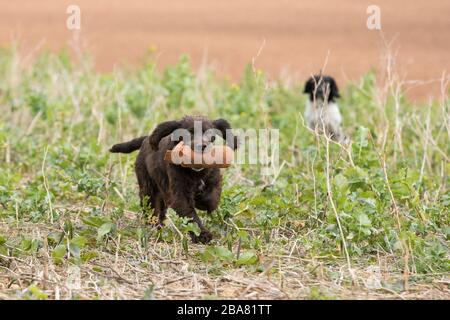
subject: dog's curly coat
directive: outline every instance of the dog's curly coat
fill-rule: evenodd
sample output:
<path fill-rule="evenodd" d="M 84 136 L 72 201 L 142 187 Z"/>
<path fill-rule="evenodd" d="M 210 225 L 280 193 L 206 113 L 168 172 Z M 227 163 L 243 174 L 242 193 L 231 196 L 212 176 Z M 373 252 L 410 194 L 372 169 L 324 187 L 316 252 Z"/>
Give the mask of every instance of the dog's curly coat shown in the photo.
<path fill-rule="evenodd" d="M 165 217 L 168 206 L 172 208 L 182 217 L 187 217 L 197 224 L 202 232 L 197 236 L 191 232 L 191 237 L 194 242 L 208 243 L 212 238 L 212 234 L 205 228 L 197 214 L 195 209 L 203 210 L 210 213 L 218 207 L 220 201 L 222 178 L 220 169 L 214 168 L 208 168 L 198 171 L 183 167 L 164 161 L 165 152 L 174 148 L 181 139 L 172 139 L 172 133 L 177 129 L 187 129 L 191 134 L 192 146 L 196 146 L 200 143 L 202 149 L 214 141 L 215 135 L 202 135 L 200 142 L 193 134 L 194 122 L 201 121 L 203 133 L 211 129 L 216 129 L 233 149 L 237 148 L 237 137 L 228 132 L 231 128 L 229 123 L 224 118 L 211 121 L 205 117 L 199 116 L 187 116 L 180 120 L 163 122 L 157 126 L 150 136 L 143 136 L 124 143 L 114 145 L 109 151 L 116 153 L 129 153 L 139 149 L 140 150 L 135 163 L 135 170 L 139 186 L 139 194 L 144 214 L 148 212 L 148 203 L 154 211 L 154 215 L 158 217 L 160 227 Z"/>

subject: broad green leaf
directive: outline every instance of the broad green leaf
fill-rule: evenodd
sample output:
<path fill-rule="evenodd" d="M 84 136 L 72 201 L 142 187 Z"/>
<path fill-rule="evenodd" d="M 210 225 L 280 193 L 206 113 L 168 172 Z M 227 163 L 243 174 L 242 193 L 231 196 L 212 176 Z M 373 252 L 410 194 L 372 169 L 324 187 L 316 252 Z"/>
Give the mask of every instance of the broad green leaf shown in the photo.
<path fill-rule="evenodd" d="M 90 216 L 88 217 L 87 217 L 82 220 L 84 224 L 88 225 L 89 226 L 95 227 L 97 228 L 108 222 L 109 222 L 109 220 L 105 218 L 97 216 Z"/>
<path fill-rule="evenodd" d="M 200 227 L 195 223 L 189 223 L 185 226 L 184 231 L 187 232 L 192 232 L 197 236 L 199 236 L 201 232 Z"/>
<path fill-rule="evenodd" d="M 63 259 L 65 256 L 67 252 L 67 249 L 65 244 L 61 244 L 59 245 L 53 249 L 52 253 L 52 257 L 55 263 L 58 264 L 62 263 Z"/>
<path fill-rule="evenodd" d="M 106 222 L 99 227 L 98 232 L 98 238 L 100 239 L 107 234 L 112 231 L 113 223 L 111 222 Z"/>
<path fill-rule="evenodd" d="M 86 245 L 87 241 L 88 241 L 86 237 L 82 236 L 74 236 L 70 242 L 71 244 L 75 244 L 76 245 L 81 249 Z"/>
<path fill-rule="evenodd" d="M 258 258 L 256 254 L 254 252 L 248 251 L 249 252 L 245 252 L 240 255 L 239 259 L 237 259 L 236 264 L 239 265 L 248 265 L 255 264 L 258 262 Z"/>
<path fill-rule="evenodd" d="M 81 251 L 79 246 L 75 243 L 71 242 L 69 245 L 69 250 L 72 255 L 76 258 L 80 258 L 80 251 Z"/>
<path fill-rule="evenodd" d="M 201 255 L 202 260 L 206 262 L 208 261 L 212 261 L 219 260 L 230 262 L 233 260 L 233 253 L 229 250 L 227 248 L 221 247 L 207 247 Z"/>
<path fill-rule="evenodd" d="M 221 259 L 227 261 L 231 261 L 233 258 L 233 253 L 229 250 L 227 248 L 221 247 L 216 247 L 214 251 L 216 256 Z"/>
<path fill-rule="evenodd" d="M 64 233 L 62 232 L 50 232 L 47 237 L 47 242 L 48 240 L 49 245 L 54 245 L 59 244 L 62 240 L 64 236 Z"/>
<path fill-rule="evenodd" d="M 334 184 L 340 189 L 342 190 L 346 188 L 348 183 L 346 177 L 342 174 L 337 174 L 333 179 Z"/>
<path fill-rule="evenodd" d="M 367 215 L 363 213 L 361 213 L 358 218 L 359 222 L 360 225 L 368 227 L 369 226 L 371 226 L 371 221 Z"/>
<path fill-rule="evenodd" d="M 84 262 L 87 262 L 98 257 L 98 252 L 94 251 L 89 251 L 87 252 L 83 252 L 81 256 L 81 260 Z"/>

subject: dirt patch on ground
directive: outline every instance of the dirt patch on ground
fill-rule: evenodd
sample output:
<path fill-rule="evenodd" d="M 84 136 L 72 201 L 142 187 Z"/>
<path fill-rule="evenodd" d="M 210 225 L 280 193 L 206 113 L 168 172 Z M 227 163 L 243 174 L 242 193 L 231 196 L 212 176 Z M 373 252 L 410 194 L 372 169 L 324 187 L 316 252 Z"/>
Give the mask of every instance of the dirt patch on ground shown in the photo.
<path fill-rule="evenodd" d="M 403 284 L 404 276 L 389 269 L 395 263 L 389 255 L 378 257 L 379 263 L 369 267 L 354 265 L 351 276 L 345 267 L 330 266 L 319 257 L 310 259 L 306 259 L 290 254 L 259 257 L 264 262 L 264 270 L 260 274 L 237 269 L 226 270 L 216 269 L 212 271 L 195 256 L 204 250 L 204 246 L 191 244 L 189 256 L 185 256 L 180 243 L 166 243 L 155 240 L 144 250 L 137 242 L 124 240 L 121 244 L 126 246 L 130 251 L 117 248 L 101 252 L 94 262 L 88 262 L 79 266 L 71 264 L 56 265 L 52 262 L 51 253 L 44 248 L 40 249 L 37 255 L 26 258 L 0 257 L 0 299 L 20 299 L 27 295 L 27 288 L 33 285 L 41 288 L 39 292 L 50 299 L 140 299 L 144 298 L 169 299 L 236 299 L 417 299 L 449 299 L 448 278 L 443 274 L 430 275 L 420 280 L 413 278 L 406 291 Z M 0 230 L 8 231 L 10 235 L 23 234 L 44 234 L 56 226 L 34 224 L 24 225 L 19 229 L 10 227 L 0 222 Z"/>
<path fill-rule="evenodd" d="M 155 48 L 158 63 L 162 66 L 175 62 L 183 52 L 189 53 L 197 67 L 206 61 L 215 65 L 220 75 L 239 77 L 244 67 L 262 49 L 256 60 L 256 66 L 266 71 L 271 78 L 291 76 L 295 81 L 303 81 L 310 73 L 319 71 L 328 55 L 327 72 L 336 76 L 340 82 L 357 79 L 371 68 L 380 66 L 380 56 L 383 46 L 381 32 L 367 30 L 367 7 L 373 1 L 357 0 L 300 2 L 296 1 L 242 0 L 220 1 L 198 0 L 186 2 L 181 0 L 163 1 L 116 1 L 102 0 L 98 1 L 76 0 L 81 9 L 82 28 L 78 40 L 78 46 L 94 54 L 96 67 L 102 71 L 110 71 L 118 63 L 131 63 L 135 65 L 141 62 L 149 48 Z M 376 4 L 381 8 L 382 31 L 385 38 L 390 40 L 395 39 L 394 48 L 398 50 L 398 70 L 408 80 L 421 80 L 429 83 L 411 89 L 411 97 L 426 99 L 432 94 L 437 96 L 440 91 L 439 81 L 443 71 L 449 69 L 450 29 L 450 2 L 438 0 L 396 1 L 378 0 Z M 0 13 L 0 43 L 5 44 L 14 39 L 21 41 L 24 52 L 30 52 L 35 48 L 58 49 L 73 41 L 74 34 L 66 28 L 67 6 L 75 1 L 40 0 L 38 6 L 34 0 L 18 0 L 13 2 L 2 1 Z"/>

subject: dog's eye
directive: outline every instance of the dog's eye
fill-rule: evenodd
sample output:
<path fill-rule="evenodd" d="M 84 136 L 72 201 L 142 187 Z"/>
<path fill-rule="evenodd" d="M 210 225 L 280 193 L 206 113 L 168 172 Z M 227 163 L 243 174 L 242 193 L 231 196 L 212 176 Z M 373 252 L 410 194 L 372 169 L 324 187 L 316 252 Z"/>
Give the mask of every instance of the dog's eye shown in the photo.
<path fill-rule="evenodd" d="M 211 142 L 214 142 L 216 138 L 216 136 L 215 135 L 211 136 L 211 140 L 210 138 Z"/>

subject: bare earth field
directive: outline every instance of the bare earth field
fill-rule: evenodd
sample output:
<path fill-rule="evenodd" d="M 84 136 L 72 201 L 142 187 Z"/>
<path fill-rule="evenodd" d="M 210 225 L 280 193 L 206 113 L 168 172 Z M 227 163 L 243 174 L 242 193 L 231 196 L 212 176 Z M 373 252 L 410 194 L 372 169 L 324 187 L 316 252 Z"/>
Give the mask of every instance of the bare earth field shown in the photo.
<path fill-rule="evenodd" d="M 219 75 L 238 78 L 244 67 L 261 51 L 255 62 L 256 66 L 264 70 L 273 79 L 290 76 L 294 81 L 302 81 L 311 73 L 320 71 L 328 54 L 327 72 L 336 76 L 340 83 L 357 79 L 373 67 L 379 67 L 384 45 L 382 39 L 393 40 L 393 51 L 397 53 L 397 69 L 408 81 L 419 80 L 426 84 L 408 83 L 410 97 L 425 100 L 440 93 L 439 80 L 450 65 L 450 2 L 441 0 L 395 1 L 379 0 L 375 2 L 366 0 L 318 1 L 295 1 L 241 0 L 219 1 L 202 0 L 188 1 L 173 0 L 167 1 L 113 1 L 107 0 L 93 1 L 39 0 L 18 0 L 12 1 L 0 0 L 0 43 L 5 46 L 13 40 L 21 42 L 21 49 L 26 54 L 48 48 L 55 50 L 70 45 L 94 55 L 96 68 L 101 71 L 111 71 L 115 65 L 122 63 L 136 65 L 142 62 L 149 49 L 154 50 L 160 66 L 174 63 L 182 53 L 189 53 L 196 67 L 205 62 L 215 65 Z M 81 9 L 81 31 L 76 42 L 74 33 L 66 28 L 66 9 L 69 4 L 78 4 Z M 368 30 L 366 26 L 368 4 L 380 5 L 381 11 L 382 33 Z"/>

